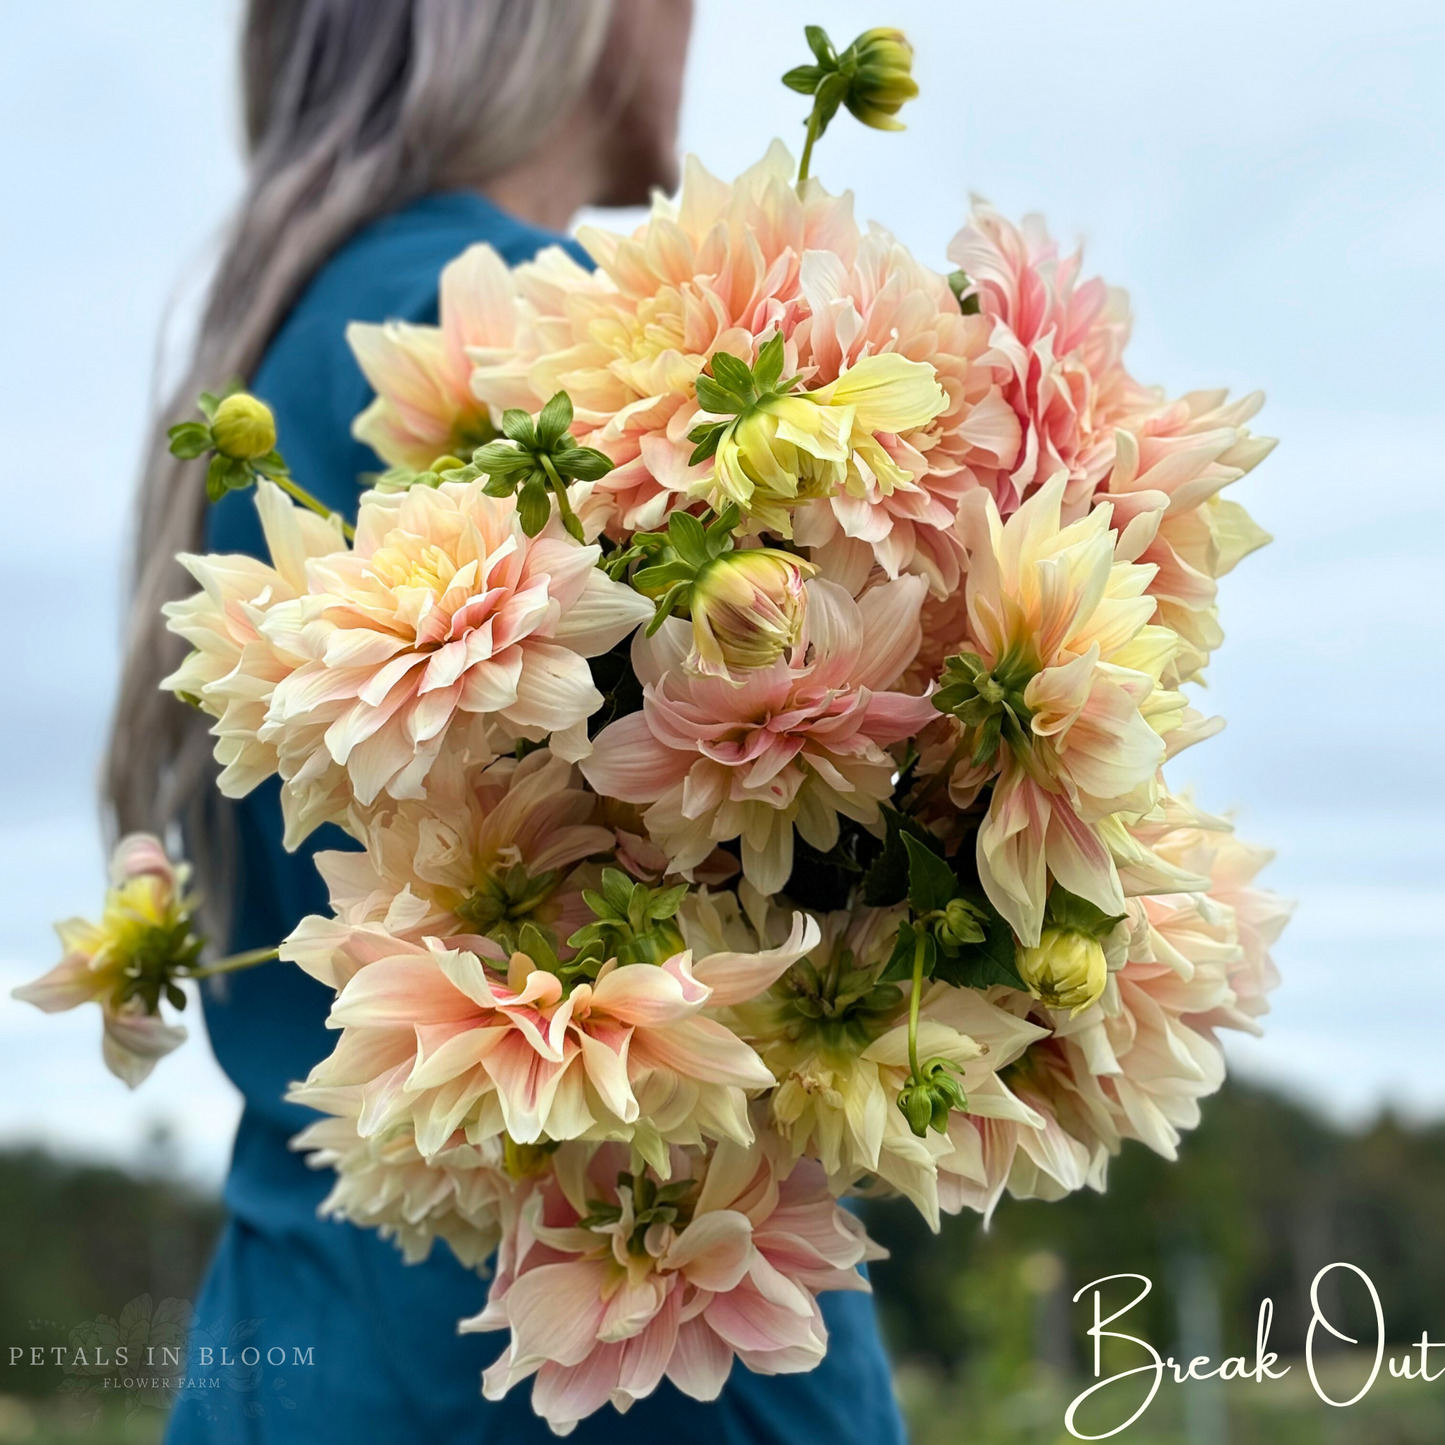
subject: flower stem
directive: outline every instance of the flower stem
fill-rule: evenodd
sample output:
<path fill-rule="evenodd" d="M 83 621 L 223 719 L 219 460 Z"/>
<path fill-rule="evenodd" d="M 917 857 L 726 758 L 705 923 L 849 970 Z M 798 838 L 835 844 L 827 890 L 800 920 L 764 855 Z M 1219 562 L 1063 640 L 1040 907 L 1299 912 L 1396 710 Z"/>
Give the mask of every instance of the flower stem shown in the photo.
<path fill-rule="evenodd" d="M 286 474 L 270 479 L 297 502 L 318 515 L 329 520 L 332 516 L 340 516 Z M 355 528 L 341 517 L 341 528 L 346 541 L 355 541 Z"/>
<path fill-rule="evenodd" d="M 191 970 L 186 976 L 193 979 L 202 979 L 221 974 L 250 968 L 277 959 L 280 951 L 274 946 L 269 948 L 257 949 L 229 956 L 209 965 Z"/>
<path fill-rule="evenodd" d="M 923 968 L 927 935 L 921 929 L 916 935 L 912 979 L 912 988 L 909 1005 L 908 1049 L 912 1083 L 921 1083 L 922 1078 L 917 1049 L 917 1035 L 921 997 L 923 989 Z"/>
<path fill-rule="evenodd" d="M 816 103 L 808 119 L 805 144 L 800 161 L 796 185 L 798 196 L 802 197 L 805 183 L 808 178 L 812 152 L 819 133 L 819 113 Z"/>

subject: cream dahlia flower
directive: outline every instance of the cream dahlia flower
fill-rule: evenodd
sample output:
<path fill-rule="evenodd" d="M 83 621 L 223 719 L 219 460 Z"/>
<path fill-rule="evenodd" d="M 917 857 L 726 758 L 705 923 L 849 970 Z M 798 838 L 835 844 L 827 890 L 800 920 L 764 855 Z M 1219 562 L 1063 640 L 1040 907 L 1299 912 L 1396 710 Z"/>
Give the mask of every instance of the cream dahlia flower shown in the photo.
<path fill-rule="evenodd" d="M 819 918 L 820 942 L 763 996 L 729 1010 L 722 1019 L 757 1050 L 779 1084 L 766 1102 L 772 1126 L 794 1155 L 819 1160 L 836 1194 L 875 1180 L 909 1197 L 935 1230 L 939 1226 L 939 1160 L 952 1151 L 947 1137 L 934 1132 L 916 1137 L 897 1104 L 909 1075 L 908 988 L 877 982 L 891 952 L 902 913 L 898 909 L 856 909 Z M 1032 1115 L 994 1077 L 1046 1031 L 990 1003 L 981 992 L 929 984 L 920 1005 L 917 1045 L 920 1057 L 950 1062 L 973 1108 L 976 1094 L 987 1112 L 1029 1122 Z M 698 897 L 682 914 L 688 942 L 725 938 L 743 946 L 753 934 L 731 894 Z M 766 937 L 779 932 L 780 917 L 758 899 L 753 912 Z"/>
<path fill-rule="evenodd" d="M 12 996 L 50 1013 L 66 1011 L 88 1001 L 100 1004 L 103 1017 L 103 1059 L 110 1071 L 134 1089 L 150 1074 L 156 1062 L 187 1039 L 185 1027 L 167 1024 L 159 1011 L 159 994 L 168 991 L 175 964 L 194 962 L 202 943 L 190 929 L 191 900 L 184 895 L 190 868 L 172 864 L 159 840 L 143 833 L 123 837 L 110 859 L 110 883 L 99 924 L 75 917 L 55 926 L 65 956 L 44 976 L 12 991 Z"/>
<path fill-rule="evenodd" d="M 869 1290 L 856 1266 L 885 1254 L 869 1241 L 860 1223 L 834 1202 L 817 1167 L 805 1161 L 790 1169 L 767 1150 L 722 1143 L 706 1161 L 679 1155 L 668 1184 L 630 1167 L 626 1150 L 604 1145 L 582 1169 L 568 1150 L 523 1206 L 523 1226 L 505 1239 L 485 1310 L 460 1326 L 465 1331 L 510 1330 L 509 1345 L 483 1376 L 483 1394 L 495 1401 L 526 1379 L 533 1379 L 532 1406 L 560 1435 L 609 1402 L 621 1412 L 652 1393 L 665 1377 L 695 1400 L 717 1399 L 736 1358 L 757 1374 L 797 1373 L 816 1367 L 827 1349 L 827 1332 L 815 1297 L 824 1290 Z"/>
<path fill-rule="evenodd" d="M 367 808 L 384 792 L 395 798 L 422 797 L 425 778 L 454 725 L 484 718 L 510 735 L 538 739 L 553 733 L 553 752 L 585 744 L 585 720 L 602 703 L 585 660 L 611 647 L 652 613 L 651 604 L 624 585 L 610 581 L 596 566 L 599 548 L 578 544 L 566 534 L 555 512 L 539 536 L 526 537 L 512 498 L 489 498 L 477 482 L 414 488 L 396 495 L 368 494 L 360 508 L 354 551 L 310 560 L 305 594 L 269 608 L 259 626 L 277 652 L 306 659 L 273 687 L 260 739 L 296 756 L 283 775 L 289 789 L 304 794 L 336 766 L 344 767 L 357 804 Z"/>
<path fill-rule="evenodd" d="M 468 460 L 473 449 L 496 436 L 487 406 L 472 394 L 469 347 L 506 347 L 513 335 L 512 284 L 507 266 L 489 245 L 474 245 L 441 270 L 438 327 L 391 321 L 380 325 L 352 323 L 345 334 L 358 363 L 377 396 L 353 423 L 353 434 L 389 464 L 423 471 L 444 454 Z"/>
<path fill-rule="evenodd" d="M 490 935 L 505 945 L 516 943 L 520 928 L 529 921 L 542 929 L 556 948 L 593 917 L 580 896 L 584 882 L 574 876 L 577 864 L 589 857 L 614 851 L 615 831 L 596 822 L 600 800 L 579 785 L 573 766 L 541 747 L 520 761 L 511 756 L 470 768 L 456 753 L 444 753 L 429 773 L 425 799 L 395 802 L 349 822 L 350 831 L 366 845 L 365 851 L 322 852 L 314 860 L 328 886 L 336 921 L 310 918 L 288 940 L 294 952 L 313 944 L 326 951 L 337 927 L 379 922 L 391 933 L 418 942 L 429 936 Z"/>
<path fill-rule="evenodd" d="M 856 601 L 840 586 L 818 579 L 809 581 L 807 619 L 798 643 L 769 667 L 751 670 L 738 682 L 694 675 L 685 666 L 691 633 L 684 624 L 670 621 L 652 638 L 637 636 L 632 663 L 644 687 L 644 709 L 612 723 L 599 734 L 581 769 L 596 792 L 628 802 L 650 805 L 644 815 L 651 838 L 667 853 L 674 870 L 685 872 L 704 862 L 719 842 L 740 837 L 744 875 L 763 894 L 781 890 L 792 868 L 794 827 L 811 846 L 826 852 L 839 838 L 839 814 L 871 826 L 879 821 L 879 803 L 891 796 L 897 766 L 886 747 L 918 732 L 935 715 L 928 700 L 887 690 L 909 664 L 918 646 L 918 605 L 926 586 L 919 578 L 904 578 L 872 588 Z"/>
<path fill-rule="evenodd" d="M 356 1121 L 362 1103 L 359 1090 L 339 1091 L 328 1103 L 340 1112 L 314 1121 L 291 1140 L 289 1147 L 305 1154 L 308 1167 L 335 1170 L 335 1183 L 317 1211 L 322 1217 L 345 1220 L 360 1228 L 375 1228 L 382 1239 L 394 1241 L 408 1265 L 428 1258 L 435 1240 L 442 1239 L 465 1267 L 482 1271 L 501 1240 L 504 1224 L 527 1185 L 507 1171 L 504 1146 L 500 1140 L 486 1140 L 482 1145 L 452 1144 L 425 1160 L 404 1128 L 368 1139 L 359 1134 Z"/>
<path fill-rule="evenodd" d="M 965 636 L 957 645 L 973 672 L 961 709 L 969 719 L 954 753 L 958 806 L 966 806 L 979 791 L 979 764 L 997 760 L 998 774 L 976 846 L 980 879 L 991 900 L 1027 946 L 1038 944 L 1050 878 L 1112 915 L 1123 911 L 1124 894 L 1103 826 L 1113 815 L 1143 815 L 1157 800 L 1157 772 L 1166 752 L 1164 737 L 1183 718 L 1184 700 L 1159 684 L 1178 644 L 1172 632 L 1151 622 L 1156 606 L 1145 590 L 1154 573 L 1150 567 L 1118 561 L 1110 509 L 1101 505 L 1076 523 L 1060 526 L 1065 479 L 1061 474 L 1031 497 L 1005 524 L 987 492 L 966 498 L 959 524 L 969 556 Z M 954 689 L 944 688 L 939 703 L 952 703 Z"/>
<path fill-rule="evenodd" d="M 581 1138 L 630 1138 L 654 1160 L 667 1143 L 699 1144 L 704 1137 L 751 1140 L 745 1091 L 769 1087 L 773 1079 L 750 1047 L 703 1013 L 763 990 L 812 943 L 815 932 L 800 915 L 782 947 L 746 955 L 719 953 L 695 963 L 685 952 L 660 965 L 607 963 L 596 978 L 569 986 L 518 951 L 508 959 L 389 937 L 378 925 L 360 925 L 335 938 L 332 956 L 318 967 L 314 938 L 281 952 L 340 990 L 329 1021 L 344 1031 L 335 1050 L 290 1097 L 325 1110 L 332 1088 L 360 1087 L 364 1101 L 357 1128 L 367 1139 L 407 1125 L 425 1158 L 463 1138 L 474 1145 L 504 1133 L 520 1144 Z"/>
<path fill-rule="evenodd" d="M 243 555 L 181 555 L 178 559 L 204 590 L 163 608 L 169 630 L 184 638 L 194 649 L 161 686 L 191 701 L 214 719 L 215 757 L 221 768 L 217 786 L 226 797 L 243 797 L 274 772 L 289 773 L 274 744 L 260 738 L 274 686 L 304 662 L 304 655 L 278 648 L 260 627 L 270 608 L 300 597 L 307 589 L 307 561 L 347 551 L 338 518 L 322 518 L 290 501 L 273 483 L 262 479 L 257 486 L 256 503 L 271 563 Z M 304 789 L 282 789 L 286 847 L 293 848 L 320 823 L 344 816 L 351 796 L 343 767 L 328 760 L 307 779 Z M 306 757 L 325 728 L 291 741 Z"/>

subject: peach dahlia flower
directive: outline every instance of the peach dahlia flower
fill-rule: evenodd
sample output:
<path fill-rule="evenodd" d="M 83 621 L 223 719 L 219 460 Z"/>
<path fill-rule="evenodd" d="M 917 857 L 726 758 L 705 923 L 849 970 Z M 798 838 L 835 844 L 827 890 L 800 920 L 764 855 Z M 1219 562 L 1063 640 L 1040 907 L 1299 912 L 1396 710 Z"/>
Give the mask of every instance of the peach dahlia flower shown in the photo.
<path fill-rule="evenodd" d="M 920 731 L 936 714 L 926 699 L 887 690 L 909 664 L 918 646 L 918 607 L 926 584 L 910 576 L 872 588 L 855 601 L 841 586 L 819 579 L 809 580 L 806 620 L 797 644 L 770 666 L 747 671 L 740 682 L 696 675 L 686 668 L 690 629 L 672 619 L 653 637 L 634 640 L 632 663 L 644 687 L 644 708 L 612 723 L 599 734 L 581 769 L 596 792 L 627 802 L 650 805 L 644 815 L 650 835 L 680 872 L 694 869 L 723 841 L 740 837 L 744 876 L 762 894 L 782 889 L 792 868 L 794 827 L 811 846 L 827 852 L 838 839 L 839 813 L 868 825 L 879 822 L 879 804 L 893 793 L 896 764 L 887 747 Z"/>
<path fill-rule="evenodd" d="M 487 406 L 472 395 L 469 347 L 506 346 L 513 337 L 512 283 L 507 266 L 489 245 L 471 246 L 441 271 L 438 327 L 391 321 L 378 325 L 352 322 L 345 334 L 358 363 L 377 395 L 353 423 L 353 435 L 369 446 L 388 464 L 424 471 L 442 454 L 468 460 L 473 449 L 495 436 Z"/>
<path fill-rule="evenodd" d="M 524 535 L 513 499 L 488 497 L 479 482 L 413 488 L 392 496 L 368 494 L 360 507 L 354 550 L 310 560 L 303 595 L 269 608 L 259 626 L 272 647 L 305 660 L 273 687 L 260 739 L 299 754 L 283 775 L 290 789 L 304 793 L 336 765 L 344 768 L 356 801 L 365 808 L 385 792 L 395 798 L 422 797 L 424 781 L 452 726 L 477 718 L 498 724 L 507 735 L 540 739 L 551 732 L 553 752 L 585 741 L 585 720 L 602 703 L 585 659 L 606 651 L 651 614 L 652 604 L 597 569 L 598 547 L 578 544 L 566 534 L 555 512 L 539 536 Z"/>
<path fill-rule="evenodd" d="M 626 1151 L 605 1145 L 580 1169 L 567 1156 L 525 1202 L 519 1228 L 505 1240 L 485 1310 L 460 1326 L 465 1331 L 510 1330 L 509 1345 L 483 1376 L 483 1394 L 494 1400 L 531 1378 L 533 1407 L 560 1435 L 609 1402 L 621 1412 L 653 1392 L 665 1377 L 696 1400 L 717 1399 L 736 1358 L 757 1374 L 797 1373 L 816 1367 L 827 1349 L 827 1332 L 815 1296 L 830 1289 L 869 1290 L 856 1266 L 885 1254 L 869 1241 L 859 1222 L 835 1203 L 817 1166 L 805 1161 L 790 1169 L 768 1150 L 721 1143 L 707 1160 L 675 1159 L 668 1194 L 648 1174 L 630 1172 Z"/>
<path fill-rule="evenodd" d="M 687 160 L 678 198 L 657 198 L 648 222 L 630 238 L 583 226 L 577 237 L 598 265 L 594 272 L 555 247 L 512 272 L 517 301 L 515 337 L 507 345 L 471 347 L 473 392 L 495 410 L 516 406 L 534 412 L 559 388 L 573 398 L 577 442 L 604 451 L 617 467 L 595 487 L 583 509 L 614 535 L 655 528 L 705 472 L 687 463 L 694 445 L 686 439 L 699 414 L 693 384 L 714 351 L 753 360 L 757 341 L 782 328 L 785 336 L 802 307 L 798 273 L 805 252 L 831 251 L 851 266 L 859 241 L 850 195 L 831 197 L 812 181 L 800 200 L 792 184 L 794 161 L 779 142 L 732 185 L 711 176 L 694 157 Z"/>
<path fill-rule="evenodd" d="M 480 766 L 470 765 L 456 752 L 444 752 L 429 774 L 425 799 L 392 802 L 350 822 L 350 831 L 366 844 L 365 851 L 328 851 L 316 855 L 316 865 L 327 883 L 335 919 L 308 918 L 289 938 L 294 951 L 314 944 L 324 950 L 337 930 L 360 923 L 382 923 L 389 932 L 419 942 L 423 937 L 495 934 L 513 937 L 524 923 L 535 923 L 559 945 L 593 917 L 581 897 L 582 880 L 573 877 L 581 860 L 615 850 L 615 831 L 596 822 L 600 800 L 580 786 L 572 766 L 542 747 L 519 761 L 510 755 Z"/>

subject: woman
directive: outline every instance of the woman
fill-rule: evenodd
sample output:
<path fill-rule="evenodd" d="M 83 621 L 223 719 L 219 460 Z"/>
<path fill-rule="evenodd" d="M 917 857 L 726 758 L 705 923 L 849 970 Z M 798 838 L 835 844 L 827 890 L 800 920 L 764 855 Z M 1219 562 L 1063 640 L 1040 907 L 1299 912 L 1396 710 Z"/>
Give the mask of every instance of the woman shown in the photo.
<path fill-rule="evenodd" d="M 244 39 L 245 123 L 251 163 L 246 197 L 214 282 L 192 369 L 164 422 L 189 413 L 196 392 L 240 376 L 273 405 L 291 470 L 338 511 L 355 512 L 359 477 L 379 464 L 348 428 L 370 396 L 342 335 L 349 320 L 435 322 L 440 268 L 472 242 L 487 241 L 513 264 L 554 242 L 579 206 L 632 204 L 675 182 L 674 139 L 691 0 L 250 0 Z M 285 1370 L 221 1371 L 222 1388 L 182 1391 L 167 1439 L 174 1445 L 203 1441 L 508 1441 L 547 1439 L 522 1390 L 493 1405 L 480 1399 L 478 1374 L 501 1347 L 497 1336 L 456 1335 L 455 1322 L 479 1310 L 486 1285 L 439 1246 L 425 1265 L 406 1267 L 392 1245 L 354 1227 L 316 1219 L 327 1184 L 286 1147 L 310 1115 L 282 1102 L 283 1090 L 329 1051 L 327 991 L 296 969 L 277 965 L 234 976 L 203 1001 L 215 1053 L 246 1099 L 225 1194 L 230 1218 L 196 1308 L 194 1344 L 238 1355 L 248 1340 L 287 1359 Z M 204 725 L 156 689 L 175 659 L 159 604 L 188 590 L 171 559 L 178 550 L 260 551 L 263 542 L 250 498 L 234 495 L 207 514 L 199 475 L 167 457 L 160 427 L 144 482 L 129 640 L 107 786 L 119 828 L 183 828 L 211 909 L 213 932 L 233 951 L 270 945 L 328 900 L 309 855 L 347 842 L 330 828 L 286 856 L 276 783 L 224 808 L 211 782 Z M 606 1411 L 581 1426 L 582 1441 L 678 1437 L 735 1442 L 886 1442 L 902 1438 L 868 1298 L 846 1293 L 824 1297 L 832 1348 L 812 1374 L 764 1379 L 736 1368 L 719 1402 L 701 1406 L 665 1385 L 624 1419 Z M 188 1375 L 208 1377 L 194 1349 Z"/>

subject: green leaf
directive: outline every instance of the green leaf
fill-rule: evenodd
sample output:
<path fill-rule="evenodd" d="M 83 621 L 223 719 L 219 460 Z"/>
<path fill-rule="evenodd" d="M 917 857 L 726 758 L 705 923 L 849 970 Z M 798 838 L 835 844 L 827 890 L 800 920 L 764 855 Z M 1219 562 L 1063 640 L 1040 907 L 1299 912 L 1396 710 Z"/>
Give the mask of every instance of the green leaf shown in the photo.
<path fill-rule="evenodd" d="M 1127 914 L 1109 915 L 1090 901 L 1072 893 L 1055 882 L 1048 895 L 1045 912 L 1045 926 L 1053 925 L 1067 928 L 1102 939 L 1124 920 Z"/>
<path fill-rule="evenodd" d="M 615 464 L 604 453 L 592 448 L 575 446 L 555 454 L 553 460 L 560 474 L 572 479 L 591 482 L 599 480 L 613 469 Z"/>
<path fill-rule="evenodd" d="M 533 458 L 509 442 L 499 440 L 487 443 L 473 452 L 472 462 L 489 475 L 495 477 L 515 476 L 520 473 L 531 471 L 534 467 Z"/>
<path fill-rule="evenodd" d="M 604 868 L 602 875 L 602 894 L 608 906 L 615 911 L 617 918 L 626 918 L 631 902 L 634 889 L 634 880 L 623 871 L 615 868 Z"/>
<path fill-rule="evenodd" d="M 847 94 L 849 86 L 849 78 L 835 71 L 826 77 L 820 85 L 815 97 L 815 110 L 818 116 L 817 134 L 821 135 L 835 116 L 840 105 Z"/>
<path fill-rule="evenodd" d="M 915 913 L 921 915 L 939 910 L 960 891 L 958 880 L 949 864 L 920 839 L 911 834 L 904 834 L 902 840 L 908 855 L 908 884 L 910 905 Z"/>
<path fill-rule="evenodd" d="M 820 66 L 799 66 L 788 71 L 782 77 L 783 84 L 796 92 L 807 95 L 812 95 L 826 72 Z"/>
<path fill-rule="evenodd" d="M 289 477 L 289 468 L 279 452 L 274 449 L 258 458 L 253 459 L 250 463 L 253 470 L 270 479 L 276 479 L 282 477 Z"/>
<path fill-rule="evenodd" d="M 937 962 L 937 951 L 931 935 L 926 931 L 919 932 L 909 921 L 904 921 L 900 926 L 893 951 L 877 981 L 883 983 L 912 980 L 916 949 L 920 936 L 923 943 L 923 978 L 928 978 L 933 975 Z"/>
<path fill-rule="evenodd" d="M 551 513 L 551 501 L 549 492 L 540 478 L 534 475 L 519 491 L 517 497 L 517 511 L 525 534 L 529 537 L 536 537 L 546 525 Z"/>
<path fill-rule="evenodd" d="M 681 560 L 695 570 L 706 565 L 710 559 L 707 539 L 702 525 L 696 517 L 686 512 L 674 512 L 669 523 L 669 541 Z"/>
<path fill-rule="evenodd" d="M 805 37 L 810 48 L 821 67 L 831 69 L 837 65 L 837 54 L 825 30 L 818 25 L 806 25 L 805 30 Z"/>
<path fill-rule="evenodd" d="M 689 459 L 689 466 L 696 466 L 714 456 L 731 423 L 725 422 L 719 422 L 693 428 L 687 438 L 697 444 Z"/>
<path fill-rule="evenodd" d="M 206 417 L 208 421 L 213 420 L 216 411 L 223 397 L 207 391 L 201 393 L 198 399 L 198 407 Z"/>
<path fill-rule="evenodd" d="M 573 405 L 567 392 L 563 390 L 557 392 L 543 407 L 538 417 L 535 430 L 536 443 L 540 450 L 552 451 L 568 431 L 573 419 Z"/>
<path fill-rule="evenodd" d="M 909 873 L 909 854 L 902 840 L 902 834 L 909 833 L 924 842 L 929 836 L 919 823 L 885 804 L 881 810 L 886 830 L 883 848 L 866 873 L 863 882 L 863 902 L 870 907 L 884 907 L 896 905 L 908 897 Z"/>
<path fill-rule="evenodd" d="M 214 448 L 210 427 L 201 422 L 184 422 L 170 428 L 167 434 L 170 440 L 170 452 L 181 459 L 193 459 Z"/>
<path fill-rule="evenodd" d="M 483 493 L 489 497 L 498 498 L 512 496 L 517 488 L 517 481 L 515 477 L 509 477 L 501 475 L 494 475 L 489 478 L 483 487 Z"/>
<path fill-rule="evenodd" d="M 207 470 L 206 489 L 210 502 L 217 502 L 228 492 L 246 489 L 254 483 L 254 475 L 245 462 L 217 454 L 213 456 Z"/>
<path fill-rule="evenodd" d="M 955 957 L 945 957 L 940 960 L 936 972 L 941 980 L 955 986 L 983 989 L 1000 984 L 1025 992 L 1028 988 L 1017 971 L 1017 944 L 1011 927 L 985 900 L 971 899 L 985 912 L 983 943 L 962 946 Z"/>
<path fill-rule="evenodd" d="M 722 415 L 734 415 L 742 412 L 752 403 L 748 395 L 739 395 L 705 373 L 698 376 L 695 383 L 695 390 L 699 404 L 705 411 Z"/>
<path fill-rule="evenodd" d="M 757 389 L 762 393 L 772 392 L 776 387 L 781 378 L 784 361 L 784 340 L 780 331 L 775 333 L 760 349 L 753 371 Z"/>
<path fill-rule="evenodd" d="M 752 371 L 746 362 L 728 352 L 715 352 L 711 358 L 712 373 L 714 380 L 730 391 L 748 401 L 753 399 L 754 384 Z"/>
<path fill-rule="evenodd" d="M 536 437 L 531 417 L 521 409 L 511 408 L 503 412 L 502 429 L 506 437 L 519 444 L 529 447 L 536 447 Z"/>

